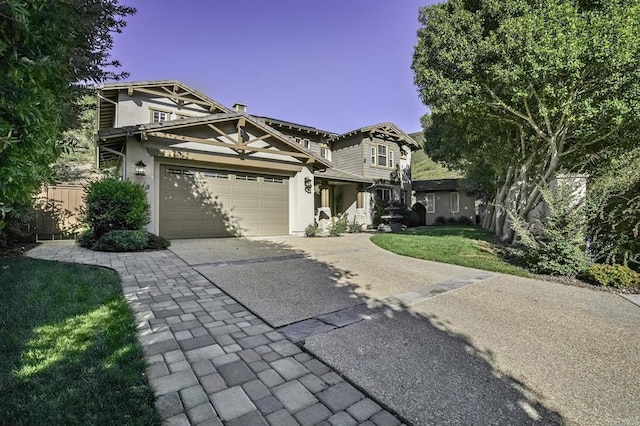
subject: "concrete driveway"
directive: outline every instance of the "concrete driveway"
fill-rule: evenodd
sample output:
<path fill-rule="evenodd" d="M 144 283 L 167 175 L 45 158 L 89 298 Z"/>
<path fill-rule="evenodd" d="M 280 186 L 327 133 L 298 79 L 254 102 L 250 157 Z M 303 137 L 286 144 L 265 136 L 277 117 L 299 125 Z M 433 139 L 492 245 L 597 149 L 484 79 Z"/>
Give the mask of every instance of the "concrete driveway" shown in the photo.
<path fill-rule="evenodd" d="M 242 239 L 173 240 L 171 250 L 258 315 L 340 371 L 387 406 L 414 424 L 640 424 L 640 308 L 615 294 L 521 278 L 404 257 L 384 251 L 371 243 L 368 235 L 358 234 L 334 238 L 307 238 L 285 237 Z"/>

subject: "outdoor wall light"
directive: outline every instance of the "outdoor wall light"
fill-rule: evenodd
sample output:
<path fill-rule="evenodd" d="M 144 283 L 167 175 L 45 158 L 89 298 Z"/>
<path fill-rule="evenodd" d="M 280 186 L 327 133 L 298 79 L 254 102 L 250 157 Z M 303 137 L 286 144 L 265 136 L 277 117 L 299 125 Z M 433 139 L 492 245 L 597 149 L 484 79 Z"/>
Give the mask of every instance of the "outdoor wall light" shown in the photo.
<path fill-rule="evenodd" d="M 142 162 L 142 159 L 135 164 L 135 175 L 141 176 L 145 176 L 146 174 L 146 164 Z"/>
<path fill-rule="evenodd" d="M 304 181 L 305 186 L 305 190 L 307 193 L 311 193 L 312 187 L 312 182 L 310 178 L 308 177 L 306 177 Z"/>

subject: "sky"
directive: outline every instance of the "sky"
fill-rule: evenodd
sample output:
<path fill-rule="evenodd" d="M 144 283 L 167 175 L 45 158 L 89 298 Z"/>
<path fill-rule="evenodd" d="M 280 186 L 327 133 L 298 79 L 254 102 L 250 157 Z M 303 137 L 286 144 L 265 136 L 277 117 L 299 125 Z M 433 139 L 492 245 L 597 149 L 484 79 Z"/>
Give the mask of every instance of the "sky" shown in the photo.
<path fill-rule="evenodd" d="M 115 34 L 112 56 L 122 63 L 122 70 L 130 73 L 127 81 L 177 79 L 229 107 L 237 102 L 246 104 L 250 114 L 272 117 L 339 133 L 378 123 L 392 121 L 408 134 L 420 130 L 420 118 L 427 110 L 418 97 L 410 67 L 417 38 L 419 8 L 437 0 L 202 0 L 120 0 L 121 4 L 136 7 L 137 14 L 127 18 L 127 25 L 122 34 Z"/>

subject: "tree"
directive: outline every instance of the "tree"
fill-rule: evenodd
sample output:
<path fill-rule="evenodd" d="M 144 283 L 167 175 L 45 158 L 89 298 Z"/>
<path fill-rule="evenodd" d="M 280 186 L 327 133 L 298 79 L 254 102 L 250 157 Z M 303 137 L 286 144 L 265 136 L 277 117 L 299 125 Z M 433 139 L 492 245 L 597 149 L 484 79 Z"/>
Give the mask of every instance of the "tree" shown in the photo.
<path fill-rule="evenodd" d="M 587 199 L 588 238 L 590 245 L 590 250 L 598 261 L 605 263 L 627 265 L 640 272 L 640 147 L 629 152 L 613 153 L 599 162 L 598 167 L 590 177 L 589 188 Z"/>
<path fill-rule="evenodd" d="M 484 225 L 507 241 L 514 237 L 506 217 L 509 210 L 524 220 L 542 199 L 542 191 L 549 186 L 559 172 L 585 171 L 605 150 L 628 149 L 633 141 L 624 135 L 637 128 L 640 121 L 640 2 L 635 0 L 451 0 L 446 3 L 422 8 L 419 17 L 421 23 L 412 68 L 422 100 L 433 112 L 425 131 L 427 153 L 434 158 L 466 172 L 468 180 L 480 182 L 490 201 L 490 208 Z"/>
<path fill-rule="evenodd" d="M 74 126 L 79 110 L 77 100 L 90 91 L 88 85 L 108 80 L 117 80 L 127 75 L 114 71 L 120 64 L 111 58 L 109 52 L 112 46 L 112 33 L 121 31 L 125 25 L 124 17 L 135 13 L 135 9 L 120 5 L 117 0 L 5 0 L 0 3 L 0 81 L 0 200 L 0 210 L 5 211 L 27 205 L 33 193 L 52 176 L 51 164 L 70 145 L 63 138 L 64 131 Z M 3 223 L 0 215 L 0 230 Z"/>

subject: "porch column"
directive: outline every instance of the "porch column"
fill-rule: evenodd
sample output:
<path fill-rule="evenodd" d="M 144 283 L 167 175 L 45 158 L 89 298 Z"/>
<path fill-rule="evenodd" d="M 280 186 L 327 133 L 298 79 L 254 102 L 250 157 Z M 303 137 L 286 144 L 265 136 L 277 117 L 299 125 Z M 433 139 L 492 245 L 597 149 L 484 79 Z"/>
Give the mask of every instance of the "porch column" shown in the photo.
<path fill-rule="evenodd" d="M 321 207 L 326 207 L 326 208 L 330 207 L 330 202 L 329 189 L 328 187 L 324 187 L 322 188 L 321 189 Z"/>
<path fill-rule="evenodd" d="M 365 200 L 366 192 L 358 189 L 356 200 L 356 214 L 354 219 L 356 223 L 360 224 L 362 227 L 366 226 L 367 222 L 366 214 L 365 209 Z"/>

